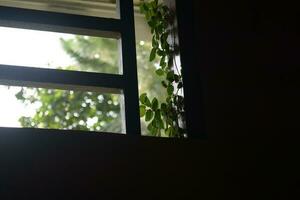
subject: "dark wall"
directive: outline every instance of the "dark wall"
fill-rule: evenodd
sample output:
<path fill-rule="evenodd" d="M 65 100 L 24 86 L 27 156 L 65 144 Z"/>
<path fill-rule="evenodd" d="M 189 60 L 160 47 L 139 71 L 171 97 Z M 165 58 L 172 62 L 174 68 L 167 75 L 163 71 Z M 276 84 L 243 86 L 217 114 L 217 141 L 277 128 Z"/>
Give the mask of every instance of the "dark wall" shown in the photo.
<path fill-rule="evenodd" d="M 189 75 L 186 81 L 188 104 L 194 107 L 190 111 L 190 125 L 195 132 L 206 132 L 208 140 L 174 140 L 151 138 L 128 137 L 116 135 L 93 135 L 69 134 L 59 135 L 54 132 L 43 131 L 21 134 L 16 130 L 8 130 L 0 133 L 0 199 L 29 199 L 35 197 L 41 199 L 69 199 L 78 197 L 88 199 L 127 199 L 131 198 L 146 199 L 272 199 L 276 197 L 282 199 L 299 199 L 299 193 L 298 134 L 297 124 L 299 117 L 291 115 L 298 113 L 296 106 L 299 89 L 296 84 L 298 78 L 297 69 L 299 65 L 299 44 L 295 12 L 297 7 L 292 5 L 280 5 L 249 2 L 217 1 L 194 1 L 194 7 L 188 6 L 187 1 L 177 1 L 179 9 L 179 17 L 185 16 L 186 23 L 179 19 L 179 26 L 185 26 L 185 35 L 182 35 L 183 48 L 189 48 L 188 54 L 183 51 L 183 59 L 190 64 L 185 71 Z"/>
<path fill-rule="evenodd" d="M 114 135 L 89 135 L 73 134 L 59 135 L 54 132 L 49 133 L 21 134 L 16 131 L 8 131 L 0 134 L 0 155 L 1 159 L 0 172 L 0 199 L 72 199 L 78 197 L 82 199 L 95 199 L 92 197 L 107 199 L 167 199 L 173 197 L 193 197 L 198 191 L 199 183 L 195 185 L 190 184 L 198 175 L 198 170 L 203 169 L 201 181 L 207 180 L 208 167 L 204 152 L 208 151 L 205 144 L 201 145 L 194 145 L 186 141 L 179 141 L 150 138 L 138 138 Z M 204 154 L 200 157 L 194 155 L 198 151 Z"/>
<path fill-rule="evenodd" d="M 186 29 L 180 33 L 185 36 L 181 44 L 186 43 L 184 47 L 193 51 L 193 56 L 184 54 L 188 59 L 186 73 L 192 75 L 185 79 L 192 91 L 188 90 L 186 96 L 190 95 L 187 105 L 191 105 L 193 100 L 200 103 L 189 110 L 193 128 L 201 132 L 200 124 L 204 118 L 204 127 L 208 137 L 208 147 L 217 154 L 209 154 L 209 180 L 213 180 L 213 185 L 208 189 L 220 198 L 233 197 L 240 199 L 256 199 L 261 197 L 265 199 L 281 198 L 282 199 L 299 198 L 300 191 L 298 155 L 299 149 L 299 109 L 297 105 L 299 101 L 299 60 L 300 46 L 297 8 L 295 4 L 285 2 L 277 3 L 246 1 L 205 1 L 194 1 L 194 9 L 195 17 L 189 21 L 196 24 L 194 32 L 190 28 L 187 21 L 182 20 L 180 25 Z M 185 1 L 177 1 L 180 16 L 191 16 Z M 192 34 L 196 37 L 187 37 Z M 204 108 L 204 117 L 201 115 Z M 197 63 L 196 68 L 192 63 Z"/>
<path fill-rule="evenodd" d="M 206 123 L 210 138 L 220 140 L 233 141 L 244 139 L 258 141 L 269 141 L 293 137 L 290 133 L 299 119 L 291 115 L 298 113 L 295 106 L 299 95 L 299 88 L 296 84 L 298 77 L 300 43 L 296 20 L 297 16 L 296 6 L 289 3 L 271 4 L 252 1 L 237 2 L 233 1 L 195 1 L 196 23 L 197 46 L 195 50 L 198 60 L 198 67 L 194 69 L 193 74 L 199 74 L 202 80 L 204 100 L 206 112 Z"/>

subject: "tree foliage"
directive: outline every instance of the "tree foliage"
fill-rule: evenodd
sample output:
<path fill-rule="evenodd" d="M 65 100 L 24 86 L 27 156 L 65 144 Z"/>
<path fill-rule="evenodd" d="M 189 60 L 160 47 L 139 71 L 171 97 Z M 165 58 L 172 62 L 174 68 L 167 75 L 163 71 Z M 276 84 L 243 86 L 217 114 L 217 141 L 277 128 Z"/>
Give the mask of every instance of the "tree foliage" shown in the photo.
<path fill-rule="evenodd" d="M 33 117 L 21 117 L 19 120 L 23 127 L 63 129 L 115 132 L 122 132 L 120 108 L 120 96 L 111 94 L 101 94 L 96 92 L 80 91 L 59 90 L 55 89 L 31 88 L 22 88 L 16 95 L 17 99 L 26 104 L 35 105 L 36 109 Z M 118 49 L 117 42 L 114 40 L 101 38 L 82 36 L 77 36 L 73 38 L 65 40 L 61 39 L 61 43 L 63 48 L 68 55 L 77 63 L 73 66 L 62 66 L 61 69 L 68 70 L 73 70 L 88 71 L 106 73 L 118 73 L 119 68 Z M 137 46 L 137 58 L 139 69 L 138 71 L 140 83 L 139 87 L 141 91 L 147 91 L 150 96 L 159 96 L 159 99 L 164 99 L 164 93 L 159 86 L 161 80 L 153 75 L 155 72 L 155 67 L 148 62 L 148 53 L 152 45 L 145 43 L 139 43 Z M 142 128 L 145 134 L 149 134 L 145 127 L 145 123 L 142 123 Z"/>

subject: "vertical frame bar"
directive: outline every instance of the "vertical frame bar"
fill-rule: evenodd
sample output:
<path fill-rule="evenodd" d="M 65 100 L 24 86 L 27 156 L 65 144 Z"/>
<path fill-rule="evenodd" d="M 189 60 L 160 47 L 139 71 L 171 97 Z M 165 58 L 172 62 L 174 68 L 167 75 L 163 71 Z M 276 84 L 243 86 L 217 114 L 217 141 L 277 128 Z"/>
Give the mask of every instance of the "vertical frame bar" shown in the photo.
<path fill-rule="evenodd" d="M 121 22 L 121 39 L 120 43 L 122 51 L 122 58 L 123 74 L 125 81 L 124 89 L 125 107 L 125 116 L 126 130 L 126 134 L 131 135 L 141 135 L 139 108 L 138 82 L 137 73 L 136 49 L 135 42 L 135 36 L 134 15 L 134 11 L 133 0 L 117 0 L 117 6 Z"/>
<path fill-rule="evenodd" d="M 195 18 L 193 10 L 193 2 L 189 3 L 185 1 L 180 0 L 176 0 L 176 10 L 178 25 L 179 44 L 181 61 L 183 73 L 184 92 L 185 106 L 187 129 L 188 137 L 195 139 L 207 139 L 208 137 L 205 130 L 204 112 L 203 91 L 203 87 L 198 83 L 202 83 L 201 74 L 199 70 L 198 61 L 200 56 L 206 54 L 197 46 L 195 46 L 195 42 L 199 36 L 196 36 L 194 26 L 195 22 Z M 197 51 L 192 51 L 193 49 L 197 49 Z"/>

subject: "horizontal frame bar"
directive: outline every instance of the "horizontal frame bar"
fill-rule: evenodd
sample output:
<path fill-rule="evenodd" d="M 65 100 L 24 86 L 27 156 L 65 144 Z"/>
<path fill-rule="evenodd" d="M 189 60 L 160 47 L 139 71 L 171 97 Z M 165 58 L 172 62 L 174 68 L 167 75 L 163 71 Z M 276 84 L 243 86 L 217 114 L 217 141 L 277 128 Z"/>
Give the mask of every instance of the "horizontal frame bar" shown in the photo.
<path fill-rule="evenodd" d="M 33 128 L 24 128 L 26 127 L 18 128 L 4 127 L 0 127 L 0 135 L 3 133 L 8 134 L 12 133 L 23 134 L 35 134 L 37 135 L 44 134 L 63 135 L 61 134 L 70 135 L 78 135 L 76 134 L 87 135 L 110 135 L 108 136 L 115 135 L 124 136 L 127 134 L 123 133 L 104 132 L 87 131 L 75 130 L 51 129 L 47 129 Z"/>
<path fill-rule="evenodd" d="M 71 27 L 67 27 L 55 25 L 39 24 L 38 23 L 24 22 L 8 20 L 4 20 L 0 19 L 0 25 L 1 27 L 5 27 L 21 29 L 44 31 L 60 33 L 74 34 L 79 35 L 87 36 L 100 37 L 114 39 L 120 39 L 121 37 L 121 33 L 117 32 L 107 31 L 96 30 L 80 28 Z"/>
<path fill-rule="evenodd" d="M 105 16 L 105 18 L 117 18 L 116 6 L 112 3 L 105 2 L 99 1 L 92 1 L 72 0 L 71 4 L 76 4 L 82 8 L 82 11 L 76 9 L 76 14 L 83 15 L 91 16 L 100 17 L 99 13 L 104 13 L 109 15 L 110 16 Z M 8 3 L 7 1 L 1 2 L 1 6 L 15 7 L 20 8 L 28 9 L 32 9 L 32 5 L 35 8 L 32 10 L 37 10 L 46 11 L 46 10 L 42 9 L 45 8 L 45 0 L 41 1 L 41 0 L 38 1 L 36 0 L 31 2 L 25 1 L 12 1 Z M 69 6 L 71 8 L 75 5 L 65 5 L 66 7 L 65 8 L 61 7 L 58 5 L 59 7 L 54 8 L 50 6 L 49 6 L 47 11 L 48 11 L 52 12 L 67 13 L 74 14 L 73 12 L 69 10 Z M 86 14 L 86 11 L 88 11 L 88 14 Z"/>
<path fill-rule="evenodd" d="M 102 92 L 104 91 L 110 93 L 120 94 L 126 85 L 124 81 L 124 77 L 122 75 L 108 74 L 87 72 L 73 71 L 62 70 L 52 69 L 37 68 L 18 66 L 4 65 L 0 65 L 0 83 L 5 85 L 18 86 L 39 87 L 57 89 L 69 89 L 82 90 L 97 91 Z"/>
<path fill-rule="evenodd" d="M 19 8 L 0 6 L 0 18 L 3 22 L 11 27 L 19 27 L 20 24 L 35 24 L 35 28 L 40 26 L 40 29 L 43 29 L 43 27 L 51 26 L 58 27 L 65 27 L 80 29 L 99 30 L 97 31 L 113 33 L 114 32 L 122 32 L 122 21 L 118 19 L 105 18 L 86 16 L 71 14 L 60 13 L 34 10 Z M 6 23 L 8 22 L 14 22 L 12 23 Z M 15 24 L 16 21 L 18 24 Z"/>

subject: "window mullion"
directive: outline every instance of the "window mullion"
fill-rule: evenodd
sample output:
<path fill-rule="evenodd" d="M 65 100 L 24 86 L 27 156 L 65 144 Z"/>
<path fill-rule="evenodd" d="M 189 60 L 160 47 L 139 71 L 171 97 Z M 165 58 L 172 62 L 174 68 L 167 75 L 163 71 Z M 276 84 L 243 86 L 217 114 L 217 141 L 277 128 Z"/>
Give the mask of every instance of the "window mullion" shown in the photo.
<path fill-rule="evenodd" d="M 135 40 L 134 13 L 133 0 L 118 0 L 117 3 L 118 6 L 122 29 L 121 32 L 121 40 L 122 58 L 123 74 L 125 82 L 124 88 L 125 100 L 125 107 L 126 129 L 126 133 L 132 135 L 141 135 L 140 122 L 139 110 L 138 85 L 137 72 L 136 51 Z"/>

